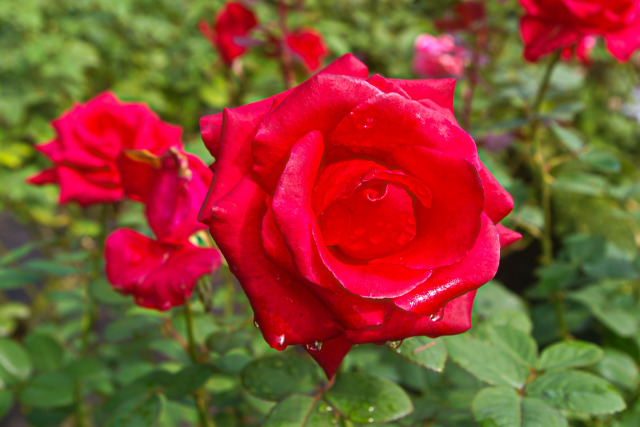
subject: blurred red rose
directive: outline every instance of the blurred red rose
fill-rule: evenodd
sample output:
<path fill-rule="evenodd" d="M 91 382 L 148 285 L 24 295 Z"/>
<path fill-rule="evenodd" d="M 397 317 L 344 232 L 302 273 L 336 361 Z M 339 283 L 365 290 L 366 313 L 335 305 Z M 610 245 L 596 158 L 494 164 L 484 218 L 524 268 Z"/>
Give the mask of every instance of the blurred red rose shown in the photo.
<path fill-rule="evenodd" d="M 53 167 L 29 178 L 28 182 L 38 185 L 53 183 L 60 185 L 60 203 L 76 202 L 84 206 L 96 203 L 116 202 L 124 197 L 120 173 L 117 167 L 117 161 L 123 149 L 143 149 L 155 154 L 162 154 L 170 147 L 180 145 L 181 129 L 160 120 L 145 104 L 120 102 L 112 93 L 105 93 L 84 104 L 78 104 L 51 123 L 56 132 L 56 138 L 49 143 L 37 145 L 36 148 L 47 156 L 54 163 Z"/>
<path fill-rule="evenodd" d="M 119 229 L 109 235 L 106 241 L 105 253 L 107 277 L 113 288 L 125 295 L 133 295 L 137 304 L 143 307 L 164 310 L 183 304 L 191 295 L 197 279 L 206 274 L 211 274 L 219 267 L 221 260 L 219 252 L 213 248 L 199 248 L 185 240 L 180 245 L 154 240 L 130 229 Z"/>
<path fill-rule="evenodd" d="M 234 59 L 244 54 L 248 48 L 238 40 L 247 36 L 252 29 L 257 26 L 257 20 L 253 12 L 241 3 L 235 2 L 228 2 L 217 13 L 212 27 L 207 21 L 203 20 L 199 22 L 199 27 L 201 32 L 218 51 L 226 64 L 231 64 Z"/>
<path fill-rule="evenodd" d="M 414 58 L 413 67 L 416 73 L 424 77 L 442 77 L 447 76 L 460 77 L 463 73 L 466 60 L 466 49 L 456 45 L 454 38 L 450 35 L 444 35 L 437 37 L 427 34 L 421 34 L 416 40 L 414 46 Z"/>
<path fill-rule="evenodd" d="M 209 225 L 212 235 L 247 294 L 264 337 L 271 346 L 282 351 L 287 345 L 302 344 L 331 377 L 352 344 L 396 340 L 418 335 L 439 336 L 467 331 L 475 290 L 493 277 L 498 267 L 500 247 L 520 237 L 497 223 L 512 210 L 512 199 L 480 161 L 473 139 L 457 125 L 452 112 L 454 80 L 394 80 L 375 75 L 369 78 L 366 66 L 347 54 L 304 83 L 277 96 L 201 119 L 203 139 L 216 159 L 215 176 L 199 217 Z"/>
<path fill-rule="evenodd" d="M 210 185 L 213 173 L 198 157 L 180 151 L 174 146 L 162 156 L 155 156 L 145 151 L 128 150 L 119 165 L 123 180 L 123 186 L 127 197 L 142 202 L 145 206 L 145 214 L 150 227 L 160 241 L 180 244 L 186 240 L 195 232 L 207 227 L 196 219 Z"/>
<path fill-rule="evenodd" d="M 321 65 L 322 59 L 328 55 L 329 51 L 320 33 L 312 29 L 306 28 L 302 28 L 286 35 L 285 42 L 294 57 L 304 64 L 308 71 L 316 71 Z"/>
<path fill-rule="evenodd" d="M 589 37 L 599 35 L 604 36 L 608 51 L 620 61 L 626 61 L 636 49 L 640 48 L 640 1 L 634 0 L 519 0 L 527 12 L 521 21 L 521 32 L 525 45 L 524 58 L 530 61 L 536 61 L 541 57 L 556 50 L 577 46 L 577 56 L 586 61 L 588 54 Z"/>

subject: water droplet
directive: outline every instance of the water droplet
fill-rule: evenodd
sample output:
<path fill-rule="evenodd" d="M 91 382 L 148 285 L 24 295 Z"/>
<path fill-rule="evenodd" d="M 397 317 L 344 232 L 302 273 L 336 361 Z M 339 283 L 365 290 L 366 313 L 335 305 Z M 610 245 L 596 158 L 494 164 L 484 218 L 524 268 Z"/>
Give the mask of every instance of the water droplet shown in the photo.
<path fill-rule="evenodd" d="M 368 409 L 369 412 L 372 412 L 376 409 L 372 406 L 370 406 Z"/>
<path fill-rule="evenodd" d="M 369 418 L 368 421 L 369 423 L 373 423 L 374 419 L 373 418 Z"/>
<path fill-rule="evenodd" d="M 397 349 L 402 345 L 403 341 L 401 340 L 396 340 L 394 341 L 390 341 L 388 342 L 388 346 L 393 349 Z"/>
<path fill-rule="evenodd" d="M 396 352 L 396 353 L 400 354 L 401 353 L 401 349 L 397 349 Z"/>
<path fill-rule="evenodd" d="M 285 335 L 283 334 L 279 334 L 281 335 L 276 336 L 273 345 L 274 343 L 273 347 L 278 350 L 284 350 L 286 347 L 285 343 L 286 339 Z"/>
<path fill-rule="evenodd" d="M 305 348 L 308 350 L 313 352 L 321 350 L 322 346 L 322 342 L 317 341 L 313 343 L 305 345 Z"/>
<path fill-rule="evenodd" d="M 333 411 L 333 407 L 331 406 L 327 406 L 326 410 L 327 412 L 331 412 Z"/>
<path fill-rule="evenodd" d="M 445 307 L 443 307 L 437 311 L 429 316 L 432 321 L 437 322 L 441 321 L 443 319 L 444 315 Z"/>
<path fill-rule="evenodd" d="M 254 320 L 253 324 L 255 328 L 260 329 L 260 327 L 259 323 L 255 320 Z"/>

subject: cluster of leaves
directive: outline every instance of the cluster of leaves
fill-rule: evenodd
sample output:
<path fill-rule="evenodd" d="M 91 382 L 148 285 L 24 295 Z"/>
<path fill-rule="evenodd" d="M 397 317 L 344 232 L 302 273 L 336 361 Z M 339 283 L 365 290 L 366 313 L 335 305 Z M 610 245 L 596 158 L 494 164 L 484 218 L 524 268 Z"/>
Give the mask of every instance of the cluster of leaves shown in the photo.
<path fill-rule="evenodd" d="M 538 263 L 545 216 L 531 163 L 530 110 L 546 64 L 524 64 L 518 33 L 519 2 L 487 2 L 488 35 L 470 117 L 470 131 L 480 146 L 482 159 L 514 197 L 517 206 L 506 222 L 525 236 L 503 259 L 498 279 L 479 290 L 474 313 L 474 326 L 468 335 L 431 340 L 420 336 L 389 345 L 361 345 L 348 355 L 334 382 L 328 382 L 305 354 L 293 348 L 281 354 L 267 347 L 253 323 L 250 308 L 225 268 L 211 279 L 211 286 L 201 286 L 193 304 L 198 361 L 190 359 L 185 309 L 162 313 L 141 309 L 111 290 L 103 277 L 100 250 L 106 227 L 145 228 L 139 207 L 131 206 L 101 223 L 99 210 L 56 205 L 56 188 L 31 188 L 22 181 L 42 166 L 32 146 L 54 136 L 47 123 L 77 100 L 85 100 L 108 88 L 124 99 L 147 101 L 165 120 L 183 125 L 189 147 L 207 160 L 198 138 L 197 119 L 228 104 L 227 82 L 213 50 L 197 29 L 199 19 L 210 19 L 223 1 L 179 0 L 112 2 L 103 0 L 59 1 L 26 0 L 0 3 L 0 145 L 0 370 L 0 424 L 25 418 L 31 426 L 52 426 L 73 422 L 81 426 L 173 426 L 198 424 L 197 399 L 212 409 L 217 425 L 313 426 L 382 423 L 399 426 L 428 425 L 565 426 L 640 426 L 640 171 L 640 124 L 622 112 L 639 80 L 639 64 L 615 64 L 600 45 L 590 66 L 563 62 L 556 67 L 541 109 L 539 133 L 549 181 L 555 257 L 543 266 Z M 419 33 L 435 31 L 433 21 L 458 2 L 397 0 L 334 2 L 309 0 L 290 17 L 292 24 L 317 27 L 335 56 L 350 51 L 362 58 L 375 73 L 411 79 L 412 42 Z M 277 64 L 251 53 L 244 57 L 243 97 L 246 102 L 269 96 L 283 88 Z M 461 118 L 471 81 L 464 78 L 458 83 L 457 116 Z M 273 5 L 263 1 L 254 5 L 263 22 L 275 19 Z M 490 142 L 499 135 L 509 142 L 498 148 Z"/>

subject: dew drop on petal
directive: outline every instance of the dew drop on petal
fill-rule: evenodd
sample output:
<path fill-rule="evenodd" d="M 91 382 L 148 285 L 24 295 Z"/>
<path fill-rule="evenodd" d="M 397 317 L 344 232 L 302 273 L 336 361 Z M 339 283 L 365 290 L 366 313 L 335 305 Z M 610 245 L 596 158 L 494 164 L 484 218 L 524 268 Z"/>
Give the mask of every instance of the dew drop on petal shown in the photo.
<path fill-rule="evenodd" d="M 394 341 L 390 341 L 388 342 L 388 346 L 393 349 L 397 349 L 402 345 L 403 341 L 401 340 L 396 340 Z"/>
<path fill-rule="evenodd" d="M 313 343 L 305 345 L 305 348 L 310 351 L 315 352 L 321 350 L 322 346 L 322 342 L 317 341 Z"/>
<path fill-rule="evenodd" d="M 432 321 L 437 322 L 441 321 L 443 319 L 445 310 L 445 307 L 443 307 L 437 311 L 429 316 Z"/>
<path fill-rule="evenodd" d="M 258 321 L 254 319 L 254 320 L 253 324 L 255 328 L 260 329 L 260 326 L 258 322 L 256 322 Z"/>

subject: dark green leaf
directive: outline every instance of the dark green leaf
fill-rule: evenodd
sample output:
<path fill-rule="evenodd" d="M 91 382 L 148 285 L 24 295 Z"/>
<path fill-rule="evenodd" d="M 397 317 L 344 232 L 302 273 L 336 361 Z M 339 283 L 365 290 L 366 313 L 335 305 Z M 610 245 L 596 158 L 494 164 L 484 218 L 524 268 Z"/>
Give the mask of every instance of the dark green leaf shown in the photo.
<path fill-rule="evenodd" d="M 8 390 L 4 390 L 0 389 L 0 421 L 5 415 L 13 406 L 14 401 L 12 393 Z"/>
<path fill-rule="evenodd" d="M 32 372 L 32 364 L 28 354 L 18 343 L 6 338 L 0 338 L 0 386 L 26 380 Z"/>
<path fill-rule="evenodd" d="M 447 351 L 444 341 L 440 339 L 433 339 L 426 337 L 412 337 L 404 340 L 400 348 L 396 349 L 395 352 L 404 358 L 423 367 L 433 370 L 437 372 L 442 372 L 447 358 Z"/>
<path fill-rule="evenodd" d="M 27 285 L 36 283 L 40 278 L 40 276 L 32 272 L 26 271 L 19 268 L 0 268 L 0 290 L 4 290 L 18 288 Z"/>
<path fill-rule="evenodd" d="M 41 372 L 49 372 L 57 370 L 61 365 L 65 351 L 57 341 L 50 336 L 43 333 L 31 333 L 26 338 L 24 342 L 25 347 L 29 351 L 34 367 Z"/>
<path fill-rule="evenodd" d="M 329 406 L 312 397 L 304 395 L 294 394 L 284 399 L 275 406 L 268 415 L 263 425 L 265 427 L 314 427 L 329 426 L 333 425 L 333 412 L 329 410 Z"/>
<path fill-rule="evenodd" d="M 146 394 L 137 394 L 124 401 L 112 412 L 103 425 L 105 427 L 150 427 L 156 425 L 162 413 L 164 402 L 163 396 L 155 393 L 150 393 Z"/>
<path fill-rule="evenodd" d="M 388 379 L 359 373 L 344 373 L 338 377 L 333 387 L 326 393 L 325 397 L 330 404 L 343 415 L 352 421 L 358 423 L 380 423 L 389 422 L 404 417 L 413 411 L 413 406 L 409 397 L 403 389 Z"/>
<path fill-rule="evenodd" d="M 63 276 L 73 274 L 77 274 L 79 271 L 77 267 L 70 266 L 62 263 L 58 261 L 41 259 L 37 259 L 26 262 L 23 266 L 30 271 L 38 272 L 48 276 Z"/>
<path fill-rule="evenodd" d="M 0 257 L 0 266 L 4 266 L 10 264 L 19 260 L 24 257 L 30 253 L 39 246 L 42 245 L 42 242 L 30 242 L 11 250 Z"/>
<path fill-rule="evenodd" d="M 605 380 L 588 373 L 568 370 L 558 370 L 545 373 L 535 379 L 526 388 L 527 396 L 538 397 L 554 407 L 578 413 L 591 414 L 608 414 L 623 410 L 626 406 L 624 401 L 615 388 Z"/>
<path fill-rule="evenodd" d="M 583 367 L 592 365 L 602 358 L 603 354 L 603 350 L 599 347 L 591 343 L 580 341 L 571 341 L 569 342 L 561 342 L 550 346 L 542 351 L 537 368 L 540 370 L 545 370 L 557 368 L 564 368 Z"/>
<path fill-rule="evenodd" d="M 309 360 L 293 356 L 272 356 L 253 361 L 243 368 L 241 375 L 242 386 L 256 396 L 270 400 L 280 400 L 284 397 L 296 393 L 304 393 L 313 391 L 316 387 L 320 378 L 315 364 Z"/>
<path fill-rule="evenodd" d="M 82 385 L 84 391 L 97 391 L 105 394 L 111 392 L 112 390 L 110 373 L 101 361 L 94 359 L 83 359 L 73 362 L 64 368 L 64 372 L 74 381 Z"/>
<path fill-rule="evenodd" d="M 185 368 L 173 375 L 173 378 L 169 387 L 164 391 L 168 398 L 173 399 L 180 398 L 194 391 L 204 385 L 211 376 L 215 373 L 215 369 L 211 365 L 201 364 L 197 364 Z"/>
<path fill-rule="evenodd" d="M 520 402 L 520 398 L 515 390 L 509 387 L 489 387 L 480 391 L 473 400 L 472 409 L 475 418 L 478 422 L 483 423 L 490 420 L 495 425 L 499 427 L 515 427 L 522 426 Z"/>
<path fill-rule="evenodd" d="M 221 355 L 235 348 L 247 346 L 252 339 L 252 335 L 249 331 L 243 330 L 239 330 L 237 331 L 217 331 L 211 334 L 207 337 L 206 344 L 209 349 Z"/>
<path fill-rule="evenodd" d="M 72 381 L 68 375 L 58 372 L 41 373 L 35 377 L 20 391 L 19 398 L 22 404 L 32 407 L 39 408 L 50 408 L 63 406 L 71 404 L 74 398 L 74 386 Z"/>
<path fill-rule="evenodd" d="M 617 156 L 608 150 L 596 148 L 594 148 L 578 157 L 581 161 L 589 165 L 596 171 L 606 173 L 619 173 L 621 170 L 621 165 Z"/>
<path fill-rule="evenodd" d="M 504 385 L 518 388 L 523 386 L 528 375 L 528 370 L 516 359 L 508 353 L 492 345 L 467 336 L 454 336 L 444 338 L 450 356 L 456 363 L 479 379 L 490 384 L 499 385 Z"/>

